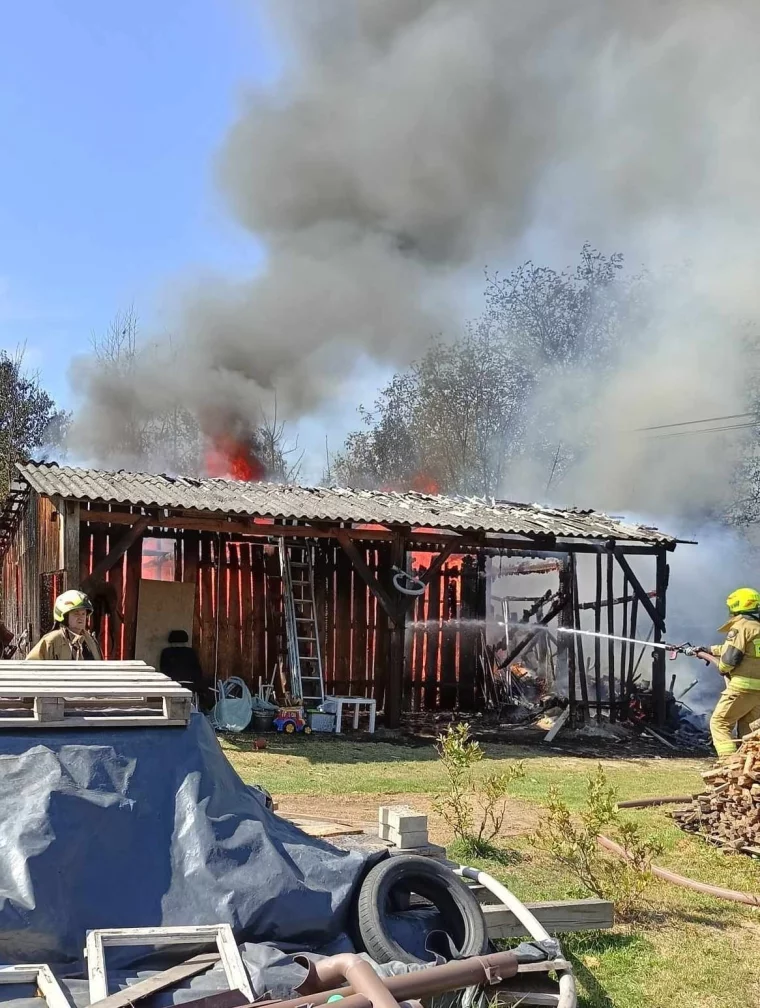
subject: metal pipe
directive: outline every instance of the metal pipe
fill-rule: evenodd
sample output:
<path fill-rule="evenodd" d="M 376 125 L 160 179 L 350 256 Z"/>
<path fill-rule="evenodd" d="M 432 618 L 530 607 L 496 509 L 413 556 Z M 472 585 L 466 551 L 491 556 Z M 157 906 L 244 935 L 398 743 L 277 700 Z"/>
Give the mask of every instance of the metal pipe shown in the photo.
<path fill-rule="evenodd" d="M 518 961 L 514 952 L 507 951 L 446 963 L 439 966 L 427 966 L 406 974 L 381 978 L 382 983 L 397 1001 L 427 998 L 471 986 L 497 984 L 516 975 L 518 970 Z M 255 1008 L 276 1004 L 278 1008 L 301 1008 L 324 1005 L 330 997 L 338 995 L 345 999 L 339 1008 L 368 1008 L 353 999 L 362 996 L 349 986 L 305 994 L 286 1001 L 257 1002 Z M 317 977 L 316 972 L 309 972 L 312 979 Z M 303 965 L 306 957 L 300 957 L 299 961 Z M 310 982 L 308 975 L 304 983 Z"/>
<path fill-rule="evenodd" d="M 299 988 L 299 992 L 307 993 L 334 986 L 345 979 L 355 992 L 362 994 L 369 999 L 374 1008 L 397 1008 L 397 1001 L 366 959 L 352 953 L 344 953 L 316 961 L 298 955 L 293 958 L 295 962 L 307 968 L 307 978 Z"/>

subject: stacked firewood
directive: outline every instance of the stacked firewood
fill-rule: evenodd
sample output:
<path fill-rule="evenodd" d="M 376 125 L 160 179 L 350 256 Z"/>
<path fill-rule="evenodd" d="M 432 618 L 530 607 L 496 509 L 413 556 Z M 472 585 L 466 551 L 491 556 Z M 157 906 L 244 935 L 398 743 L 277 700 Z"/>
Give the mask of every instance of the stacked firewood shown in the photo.
<path fill-rule="evenodd" d="M 715 769 L 702 774 L 707 788 L 694 797 L 690 805 L 673 813 L 673 817 L 682 829 L 702 834 L 708 841 L 727 851 L 739 851 L 760 856 L 760 731 L 754 730 L 744 738 L 736 754 Z"/>

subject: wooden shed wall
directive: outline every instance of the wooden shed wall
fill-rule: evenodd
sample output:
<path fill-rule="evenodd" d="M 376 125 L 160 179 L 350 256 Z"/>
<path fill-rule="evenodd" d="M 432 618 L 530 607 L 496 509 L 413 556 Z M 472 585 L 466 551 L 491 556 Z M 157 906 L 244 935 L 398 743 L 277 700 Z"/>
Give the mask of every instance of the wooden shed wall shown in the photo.
<path fill-rule="evenodd" d="M 208 682 L 231 675 L 241 676 L 255 691 L 260 677 L 269 682 L 279 658 L 286 654 L 280 563 L 277 547 L 206 532 L 166 530 L 160 536 L 175 543 L 174 579 L 196 583 L 193 640 Z M 414 710 L 478 707 L 478 635 L 467 622 L 485 616 L 484 559 L 452 556 L 421 598 L 414 600 L 407 619 L 404 690 L 406 706 Z M 315 592 L 327 692 L 374 696 L 383 704 L 390 656 L 389 617 L 335 540 L 319 540 L 315 548 Z M 50 627 L 54 597 L 64 588 L 60 517 L 52 500 L 33 496 L 2 567 L 2 619 L 17 636 L 28 626 L 32 640 Z M 99 630 L 105 657 L 123 660 L 134 656 L 139 585 L 143 573 L 142 540 L 138 540 L 105 576 L 114 588 L 123 619 L 106 616 Z M 87 505 L 82 506 L 79 542 L 80 584 L 126 532 L 124 526 L 87 523 Z M 370 570 L 387 586 L 391 583 L 390 543 L 360 543 L 356 545 Z M 415 556 L 416 565 L 424 571 L 432 558 L 430 553 Z M 129 512 L 131 508 L 111 506 L 113 510 Z"/>
<path fill-rule="evenodd" d="M 260 677 L 269 682 L 279 659 L 286 654 L 279 553 L 276 546 L 232 539 L 212 533 L 189 531 L 166 531 L 160 537 L 175 540 L 175 579 L 196 582 L 193 641 L 208 681 L 236 674 L 256 690 Z M 446 705 L 473 706 L 477 661 L 472 642 L 476 639 L 468 628 L 457 624 L 460 617 L 474 618 L 484 610 L 483 578 L 477 579 L 476 560 L 452 557 L 421 600 L 414 602 L 414 625 L 407 633 L 405 693 L 414 709 L 437 709 Z M 383 703 L 389 662 L 389 621 L 384 611 L 341 547 L 332 540 L 320 540 L 315 549 L 315 591 L 326 686 L 328 693 L 374 696 Z M 106 576 L 123 602 L 124 624 L 107 619 L 99 634 L 107 658 L 133 658 L 139 581 L 142 575 L 141 542 L 136 543 Z M 82 522 L 80 540 L 81 577 L 83 581 L 124 532 L 123 526 L 92 526 Z M 363 558 L 382 583 L 390 584 L 390 548 L 388 543 L 357 544 Z M 415 625 L 424 620 L 424 631 Z"/>

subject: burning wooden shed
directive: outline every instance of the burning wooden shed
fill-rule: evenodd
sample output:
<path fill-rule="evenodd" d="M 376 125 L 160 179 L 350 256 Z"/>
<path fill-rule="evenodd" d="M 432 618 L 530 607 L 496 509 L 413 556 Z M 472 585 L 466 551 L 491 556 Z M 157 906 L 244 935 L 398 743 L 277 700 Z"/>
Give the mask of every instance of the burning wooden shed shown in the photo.
<path fill-rule="evenodd" d="M 0 617 L 22 651 L 51 626 L 53 598 L 65 588 L 83 587 L 96 601 L 96 628 L 107 658 L 155 660 L 170 630 L 187 628 L 209 684 L 236 674 L 256 689 L 282 665 L 309 681 L 316 662 L 326 694 L 375 697 L 390 726 L 398 725 L 403 710 L 481 710 L 490 702 L 482 634 L 472 630 L 502 614 L 505 629 L 517 625 L 500 663 L 506 668 L 555 627 L 588 627 L 661 642 L 665 629 L 668 555 L 677 541 L 653 528 L 629 524 L 597 512 L 423 494 L 307 487 L 72 468 L 30 461 L 20 464 L 0 518 L 2 593 Z M 643 653 L 618 642 L 554 634 L 557 665 L 574 717 L 620 717 L 630 701 Z M 491 590 L 506 563 L 507 574 L 553 575 L 557 582 L 517 611 Z M 658 720 L 664 719 L 666 692 L 665 652 L 653 652 L 652 689 Z"/>

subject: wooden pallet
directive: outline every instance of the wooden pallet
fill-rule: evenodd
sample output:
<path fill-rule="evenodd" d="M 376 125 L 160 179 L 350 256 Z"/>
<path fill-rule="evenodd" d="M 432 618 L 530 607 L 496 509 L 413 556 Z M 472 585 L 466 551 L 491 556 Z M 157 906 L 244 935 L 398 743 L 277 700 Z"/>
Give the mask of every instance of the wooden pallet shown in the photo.
<path fill-rule="evenodd" d="M 2 661 L 0 665 L 0 728 L 120 727 L 182 726 L 188 723 L 192 707 L 192 693 L 142 661 L 94 661 L 80 662 L 58 661 Z"/>

